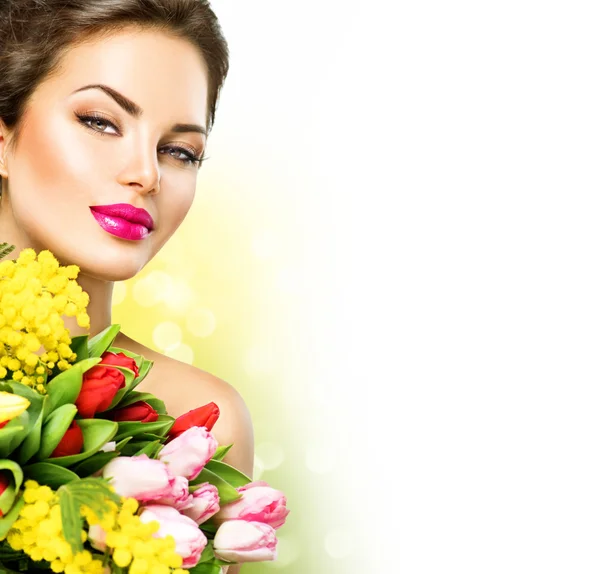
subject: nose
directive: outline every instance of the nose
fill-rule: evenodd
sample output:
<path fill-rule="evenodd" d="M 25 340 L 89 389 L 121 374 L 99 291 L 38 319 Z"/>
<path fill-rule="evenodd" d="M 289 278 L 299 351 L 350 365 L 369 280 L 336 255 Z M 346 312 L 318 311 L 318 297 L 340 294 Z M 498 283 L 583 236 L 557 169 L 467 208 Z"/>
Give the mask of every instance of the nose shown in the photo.
<path fill-rule="evenodd" d="M 149 146 L 138 143 L 132 150 L 125 165 L 118 175 L 118 180 L 120 184 L 128 187 L 133 187 L 139 194 L 155 194 L 160 192 L 160 181 L 161 177 L 156 149 Z"/>

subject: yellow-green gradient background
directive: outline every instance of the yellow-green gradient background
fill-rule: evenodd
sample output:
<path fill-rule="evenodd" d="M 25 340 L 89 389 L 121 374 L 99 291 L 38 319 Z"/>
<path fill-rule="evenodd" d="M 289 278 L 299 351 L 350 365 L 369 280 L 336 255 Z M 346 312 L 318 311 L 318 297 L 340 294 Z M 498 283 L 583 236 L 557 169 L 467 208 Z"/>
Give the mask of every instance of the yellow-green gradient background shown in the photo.
<path fill-rule="evenodd" d="M 155 349 L 207 371 L 233 384 L 246 400 L 254 421 L 256 445 L 255 476 L 286 492 L 291 513 L 285 526 L 279 530 L 278 560 L 272 563 L 248 564 L 242 570 L 248 574 L 278 570 L 291 574 L 360 572 L 359 523 L 352 518 L 357 504 L 348 497 L 356 467 L 350 468 L 351 439 L 347 417 L 331 381 L 337 376 L 331 362 L 334 347 L 332 310 L 336 297 L 332 271 L 334 262 L 335 201 L 324 168 L 336 151 L 334 127 L 323 123 L 327 110 L 336 106 L 321 93 L 329 74 L 327 60 L 321 56 L 327 52 L 326 20 L 314 20 L 308 8 L 270 1 L 258 4 L 213 2 L 231 49 L 231 67 L 208 146 L 208 159 L 200 172 L 195 203 L 186 221 L 158 256 L 138 276 L 115 287 L 113 319 L 129 335 Z M 304 41 L 308 33 L 314 40 L 310 47 Z"/>

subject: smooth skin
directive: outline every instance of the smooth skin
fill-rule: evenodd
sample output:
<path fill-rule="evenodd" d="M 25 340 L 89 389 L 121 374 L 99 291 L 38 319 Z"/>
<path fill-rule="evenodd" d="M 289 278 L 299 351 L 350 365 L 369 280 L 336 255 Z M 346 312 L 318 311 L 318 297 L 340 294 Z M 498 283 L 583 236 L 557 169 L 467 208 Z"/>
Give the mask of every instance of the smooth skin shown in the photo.
<path fill-rule="evenodd" d="M 23 126 L 16 145 L 10 145 L 15 134 L 0 121 L 0 174 L 4 179 L 0 210 L 0 240 L 16 245 L 18 251 L 27 247 L 51 250 L 63 265 L 75 264 L 80 267 L 79 283 L 90 296 L 89 312 L 91 337 L 111 325 L 111 304 L 114 281 L 126 280 L 136 275 L 158 252 L 181 224 L 193 203 L 199 166 L 194 160 L 201 157 L 206 147 L 208 75 L 205 63 L 197 48 L 187 41 L 157 30 L 129 28 L 70 48 L 62 56 L 59 70 L 38 84 L 26 107 Z M 224 460 L 252 477 L 254 453 L 253 430 L 249 412 L 241 396 L 231 385 L 206 372 L 153 351 L 120 332 L 114 345 L 141 354 L 155 364 L 139 389 L 154 393 L 165 401 L 169 413 L 176 416 L 214 400 L 222 412 L 213 432 L 220 445 L 235 444 Z M 100 228 L 88 207 L 125 202 L 149 211 L 156 227 L 144 240 L 134 241 L 119 238 Z M 65 319 L 72 336 L 87 333 L 71 318 Z M 227 574 L 238 574 L 241 565 L 229 567 Z"/>

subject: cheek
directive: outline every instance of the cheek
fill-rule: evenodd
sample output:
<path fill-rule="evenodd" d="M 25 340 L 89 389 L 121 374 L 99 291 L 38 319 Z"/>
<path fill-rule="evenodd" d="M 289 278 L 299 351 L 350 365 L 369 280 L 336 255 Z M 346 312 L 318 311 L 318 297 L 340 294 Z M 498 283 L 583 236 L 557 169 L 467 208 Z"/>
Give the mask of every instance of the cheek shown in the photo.
<path fill-rule="evenodd" d="M 64 207 L 67 202 L 72 202 L 79 196 L 87 196 L 90 179 L 96 177 L 94 166 L 99 164 L 98 150 L 94 151 L 93 146 L 85 145 L 82 136 L 83 129 L 72 122 L 68 122 L 58 114 L 47 114 L 31 115 L 24 124 L 14 162 L 13 169 L 9 171 L 9 176 L 18 194 L 23 194 L 30 201 Z"/>
<path fill-rule="evenodd" d="M 161 236 L 170 237 L 184 220 L 192 205 L 195 194 L 196 183 L 196 179 L 191 177 L 180 177 L 178 183 L 174 181 L 168 185 L 161 186 L 161 193 L 156 197 L 157 203 L 157 210 L 160 216 L 161 224 Z"/>

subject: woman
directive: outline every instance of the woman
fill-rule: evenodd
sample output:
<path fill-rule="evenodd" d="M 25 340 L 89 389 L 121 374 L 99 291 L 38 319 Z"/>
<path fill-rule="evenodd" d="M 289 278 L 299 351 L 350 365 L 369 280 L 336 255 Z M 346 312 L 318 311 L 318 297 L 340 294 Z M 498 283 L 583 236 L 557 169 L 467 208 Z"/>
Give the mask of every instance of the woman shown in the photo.
<path fill-rule="evenodd" d="M 74 264 L 80 267 L 79 283 L 90 296 L 91 336 L 111 325 L 111 300 L 114 281 L 128 280 L 145 267 L 181 224 L 193 202 L 196 181 L 214 116 L 219 93 L 228 69 L 228 50 L 215 15 L 205 0 L 2 0 L 0 11 L 0 174 L 3 180 L 0 207 L 1 239 L 17 246 L 17 251 L 27 247 L 51 250 L 63 265 Z M 253 462 L 253 432 L 248 410 L 235 389 L 213 375 L 150 350 L 121 333 L 114 345 L 141 354 L 155 363 L 141 387 L 163 399 L 170 414 L 177 416 L 194 407 L 214 400 L 222 413 L 213 431 L 220 445 L 234 443 L 225 460 L 251 477 Z M 72 337 L 85 332 L 73 322 L 68 322 Z M 231 566 L 228 574 L 239 572 L 239 566 Z"/>

